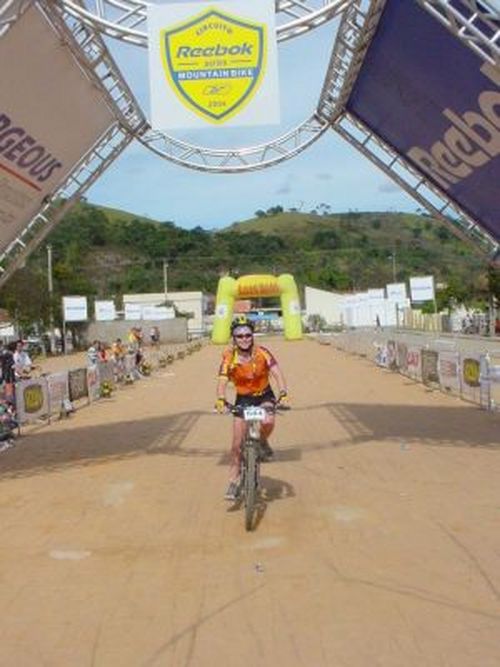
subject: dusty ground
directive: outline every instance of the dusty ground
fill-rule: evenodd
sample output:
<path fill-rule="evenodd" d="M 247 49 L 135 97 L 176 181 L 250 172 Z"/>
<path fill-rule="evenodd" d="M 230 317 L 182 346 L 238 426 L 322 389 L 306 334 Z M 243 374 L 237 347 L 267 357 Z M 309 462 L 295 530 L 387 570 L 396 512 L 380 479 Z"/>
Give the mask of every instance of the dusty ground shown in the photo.
<path fill-rule="evenodd" d="M 254 533 L 245 533 L 242 510 L 233 511 L 223 500 L 231 419 L 210 414 L 219 349 L 208 347 L 165 372 L 77 413 L 73 418 L 31 433 L 0 457 L 2 548 L 0 552 L 0 596 L 3 612 L 0 627 L 0 663 L 1 667 L 176 666 L 438 667 L 499 667 L 500 656 L 500 418 L 379 369 L 369 363 L 308 341 L 293 344 L 271 341 L 289 380 L 295 410 L 280 419 L 274 442 L 278 459 L 264 468 L 267 507 Z"/>

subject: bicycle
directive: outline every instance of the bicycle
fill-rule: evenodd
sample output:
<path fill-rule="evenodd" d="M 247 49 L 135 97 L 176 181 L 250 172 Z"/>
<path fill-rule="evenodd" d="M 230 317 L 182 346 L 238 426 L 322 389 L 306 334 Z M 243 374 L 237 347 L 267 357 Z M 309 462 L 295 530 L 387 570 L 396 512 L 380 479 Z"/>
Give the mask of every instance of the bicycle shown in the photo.
<path fill-rule="evenodd" d="M 245 508 L 245 527 L 247 531 L 251 531 L 256 505 L 257 494 L 260 483 L 260 464 L 263 459 L 263 454 L 261 446 L 261 425 L 267 414 L 274 414 L 278 411 L 285 411 L 291 408 L 277 403 L 272 406 L 250 406 L 244 407 L 227 404 L 227 409 L 231 414 L 244 419 L 248 426 L 245 437 L 241 446 L 240 479 L 238 500 L 244 502 Z"/>

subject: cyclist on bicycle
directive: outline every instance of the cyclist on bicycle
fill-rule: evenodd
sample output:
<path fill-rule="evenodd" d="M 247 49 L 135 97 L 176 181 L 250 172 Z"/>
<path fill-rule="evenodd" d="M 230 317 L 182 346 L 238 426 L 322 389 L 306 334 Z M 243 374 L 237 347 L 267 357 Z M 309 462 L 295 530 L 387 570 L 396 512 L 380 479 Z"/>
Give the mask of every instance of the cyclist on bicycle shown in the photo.
<path fill-rule="evenodd" d="M 223 414 L 226 410 L 226 390 L 228 382 L 232 382 L 236 391 L 235 405 L 244 407 L 257 405 L 272 406 L 278 401 L 270 385 L 270 375 L 275 380 L 279 393 L 278 403 L 286 403 L 288 399 L 285 379 L 274 356 L 265 347 L 254 344 L 254 323 L 245 316 L 239 316 L 231 325 L 233 345 L 224 351 L 218 377 L 216 411 Z M 242 417 L 234 416 L 229 483 L 225 496 L 226 500 L 235 500 L 238 495 L 241 451 L 241 444 L 246 433 L 246 424 Z M 261 447 L 265 461 L 273 457 L 273 452 L 267 440 L 274 428 L 274 415 L 268 413 L 261 429 L 262 437 Z"/>

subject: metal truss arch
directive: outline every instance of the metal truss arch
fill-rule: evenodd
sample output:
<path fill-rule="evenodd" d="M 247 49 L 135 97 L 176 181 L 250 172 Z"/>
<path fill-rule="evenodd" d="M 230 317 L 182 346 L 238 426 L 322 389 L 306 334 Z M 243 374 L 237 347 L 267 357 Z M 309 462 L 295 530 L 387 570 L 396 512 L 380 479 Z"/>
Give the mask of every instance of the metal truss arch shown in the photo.
<path fill-rule="evenodd" d="M 346 113 L 337 120 L 333 127 L 334 131 L 365 156 L 425 208 L 444 223 L 455 235 L 467 243 L 480 254 L 489 258 L 492 263 L 497 263 L 500 251 L 500 244 L 474 221 L 462 208 L 443 191 L 431 183 L 404 158 L 353 115 Z"/>
<path fill-rule="evenodd" d="M 243 148 L 218 149 L 206 148 L 190 144 L 174 138 L 159 131 L 149 130 L 136 136 L 137 140 L 158 155 L 178 165 L 199 171 L 218 173 L 233 173 L 253 171 L 276 165 L 295 156 L 307 148 L 318 139 L 330 126 L 314 113 L 310 118 L 277 139 L 259 145 Z"/>
<path fill-rule="evenodd" d="M 143 47 L 147 46 L 148 38 L 146 29 L 147 11 L 149 3 L 143 0 L 88 0 L 89 10 L 77 0 L 55 0 L 66 11 L 88 26 L 112 38 Z M 278 41 L 283 41 L 299 36 L 316 28 L 336 17 L 357 0 L 276 0 L 276 13 L 279 24 L 276 28 L 277 37 Z"/>
<path fill-rule="evenodd" d="M 415 0 L 419 5 L 447 28 L 453 35 L 484 60 L 500 67 L 500 9 L 495 8 L 491 0 L 460 0 L 453 2 L 449 0 Z"/>

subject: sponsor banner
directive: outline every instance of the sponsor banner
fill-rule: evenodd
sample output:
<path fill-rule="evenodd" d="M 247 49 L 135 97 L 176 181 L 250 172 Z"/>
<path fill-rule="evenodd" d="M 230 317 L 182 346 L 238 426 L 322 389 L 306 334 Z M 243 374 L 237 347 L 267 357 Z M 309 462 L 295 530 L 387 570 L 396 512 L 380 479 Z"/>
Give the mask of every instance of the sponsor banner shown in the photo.
<path fill-rule="evenodd" d="M 407 358 L 407 372 L 409 376 L 415 379 L 421 379 L 421 349 L 417 347 L 408 347 Z"/>
<path fill-rule="evenodd" d="M 157 321 L 171 319 L 175 319 L 175 311 L 172 307 L 158 306 L 142 306 L 142 319 L 150 321 Z"/>
<path fill-rule="evenodd" d="M 100 381 L 98 367 L 94 365 L 87 367 L 87 382 L 88 396 L 90 401 L 94 401 L 100 398 Z"/>
<path fill-rule="evenodd" d="M 88 396 L 87 377 L 87 369 L 85 368 L 78 369 L 69 371 L 68 375 L 69 381 L 69 395 L 71 402 Z"/>
<path fill-rule="evenodd" d="M 481 355 L 470 354 L 462 358 L 461 379 L 461 386 L 462 396 L 470 400 L 477 402 L 481 402 L 481 372 L 482 370 Z"/>
<path fill-rule="evenodd" d="M 16 398 L 16 411 L 20 423 L 25 423 L 34 420 L 47 417 L 49 413 L 49 409 L 47 383 L 45 379 L 33 379 L 29 380 L 23 380 L 17 383 L 15 388 Z"/>
<path fill-rule="evenodd" d="M 438 368 L 439 382 L 442 387 L 449 390 L 460 391 L 460 358 L 459 353 L 447 351 L 439 351 Z"/>
<path fill-rule="evenodd" d="M 480 386 L 481 370 L 480 360 L 479 357 L 473 357 L 469 355 L 469 356 L 463 358 L 462 363 L 462 377 L 464 385 L 468 387 L 476 388 Z"/>
<path fill-rule="evenodd" d="M 250 3 L 245 0 L 227 0 L 203 5 L 199 2 L 187 2 L 148 6 L 149 67 L 152 119 L 153 129 L 193 128 L 211 125 L 240 126 L 276 124 L 280 122 L 279 109 L 279 91 L 274 0 L 266 0 Z"/>
<path fill-rule="evenodd" d="M 479 224 L 496 238 L 500 240 L 500 218 L 498 214 L 498 184 L 500 180 L 500 69 L 486 63 L 450 32 L 434 17 L 415 2 L 388 0 L 347 104 L 347 109 L 397 152 L 408 160 L 414 168 L 455 201 Z M 492 19 L 500 26 L 500 18 Z"/>
<path fill-rule="evenodd" d="M 434 383 L 439 383 L 438 362 L 438 352 L 434 350 L 423 349 L 421 352 L 421 375 L 423 383 L 427 384 Z"/>
<path fill-rule="evenodd" d="M 377 303 L 381 301 L 384 301 L 385 297 L 385 293 L 384 289 L 369 289 L 368 292 L 369 303 Z"/>
<path fill-rule="evenodd" d="M 114 366 L 112 362 L 106 361 L 98 361 L 97 366 L 98 371 L 99 385 L 105 381 L 114 384 L 115 375 L 114 374 Z"/>
<path fill-rule="evenodd" d="M 0 40 L 0 62 L 7 64 L 0 68 L 0 251 L 4 250 L 23 230 L 43 205 L 46 197 L 57 189 L 81 158 L 114 122 L 113 116 L 95 85 L 90 81 L 67 47 L 34 3 L 24 3 L 30 6 Z"/>
<path fill-rule="evenodd" d="M 388 367 L 387 358 L 387 346 L 378 344 L 377 346 L 376 344 L 375 362 L 378 366 L 383 367 Z"/>
<path fill-rule="evenodd" d="M 63 317 L 66 322 L 80 322 L 87 321 L 87 297 L 73 296 L 65 296 L 63 299 Z"/>
<path fill-rule="evenodd" d="M 112 321 L 116 319 L 116 310 L 114 302 L 111 300 L 95 300 L 95 319 L 98 321 Z"/>
<path fill-rule="evenodd" d="M 138 320 L 142 319 L 142 305 L 133 303 L 125 303 L 124 309 L 125 315 L 125 320 Z"/>
<path fill-rule="evenodd" d="M 407 374 L 408 370 L 408 362 L 407 358 L 408 352 L 408 348 L 406 344 L 401 342 L 397 342 L 396 349 L 397 365 L 399 369 L 402 374 Z"/>
<path fill-rule="evenodd" d="M 50 414 L 59 413 L 64 401 L 69 399 L 69 395 L 68 372 L 61 372 L 48 375 L 46 377 L 49 401 Z"/>
<path fill-rule="evenodd" d="M 392 340 L 387 341 L 387 367 L 392 370 L 397 370 L 397 353 L 396 342 Z"/>
<path fill-rule="evenodd" d="M 407 291 L 405 283 L 392 283 L 386 285 L 386 289 L 387 299 L 399 304 L 405 303 L 407 298 Z"/>
<path fill-rule="evenodd" d="M 435 299 L 434 280 L 433 276 L 426 276 L 422 277 L 410 277 L 410 284 L 411 302 L 420 302 L 431 301 Z"/>

